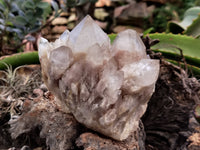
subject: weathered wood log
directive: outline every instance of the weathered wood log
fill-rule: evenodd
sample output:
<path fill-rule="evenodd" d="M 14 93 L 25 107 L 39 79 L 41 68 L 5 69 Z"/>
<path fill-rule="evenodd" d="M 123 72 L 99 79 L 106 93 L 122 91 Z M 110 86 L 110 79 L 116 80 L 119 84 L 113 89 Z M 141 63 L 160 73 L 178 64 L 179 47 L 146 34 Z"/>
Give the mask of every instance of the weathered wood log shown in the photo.
<path fill-rule="evenodd" d="M 196 78 L 188 78 L 187 73 L 178 67 L 162 60 L 161 67 L 160 76 L 157 82 L 156 87 L 156 91 L 153 95 L 148 105 L 148 108 L 142 120 L 144 124 L 145 128 L 146 136 L 147 134 L 146 143 L 147 149 L 165 149 L 169 150 L 180 149 L 187 149 L 187 145 L 190 143 L 188 137 L 194 132 L 198 132 L 194 130 L 199 124 L 195 121 L 193 113 L 196 104 L 200 103 L 199 97 L 200 85 Z"/>

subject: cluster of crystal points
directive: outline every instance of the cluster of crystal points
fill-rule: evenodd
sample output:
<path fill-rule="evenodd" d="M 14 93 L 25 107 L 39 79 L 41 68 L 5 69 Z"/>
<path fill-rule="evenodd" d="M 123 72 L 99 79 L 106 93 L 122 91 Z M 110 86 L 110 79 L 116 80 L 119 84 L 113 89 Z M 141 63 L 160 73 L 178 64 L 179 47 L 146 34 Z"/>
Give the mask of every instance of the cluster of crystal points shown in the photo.
<path fill-rule="evenodd" d="M 155 85 L 159 72 L 159 61 L 150 59 L 146 54 L 145 47 L 135 30 L 127 30 L 119 33 L 113 44 L 111 46 L 109 38 L 95 22 L 90 16 L 86 16 L 71 32 L 66 31 L 53 43 L 49 43 L 46 39 L 42 38 L 40 39 L 39 48 L 39 57 L 41 62 L 44 81 L 48 88 L 57 98 L 61 102 L 61 106 L 67 112 L 69 111 L 73 114 L 77 121 L 92 129 L 117 140 L 123 140 L 127 138 L 131 132 L 137 129 L 139 120 L 146 110 L 147 103 L 155 89 Z"/>

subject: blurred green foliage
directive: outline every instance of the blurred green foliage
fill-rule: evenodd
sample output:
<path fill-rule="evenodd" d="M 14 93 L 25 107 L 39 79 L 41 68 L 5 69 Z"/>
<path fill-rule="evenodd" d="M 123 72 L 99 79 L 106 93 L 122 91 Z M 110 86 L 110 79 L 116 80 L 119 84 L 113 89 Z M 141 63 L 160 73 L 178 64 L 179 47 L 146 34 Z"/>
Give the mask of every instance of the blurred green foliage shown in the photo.
<path fill-rule="evenodd" d="M 181 20 L 182 19 L 183 19 L 185 11 L 190 8 L 198 5 L 198 1 L 200 0 L 178 0 L 181 2 L 175 5 L 171 5 L 171 6 L 178 14 Z"/>
<path fill-rule="evenodd" d="M 165 31 L 170 32 L 176 34 L 180 33 L 181 34 L 191 35 L 192 36 L 196 38 L 200 37 L 200 7 L 199 7 L 195 6 L 197 7 L 192 7 L 187 10 L 184 14 L 184 17 L 182 21 L 180 22 L 175 21 L 171 21 L 168 23 L 167 30 Z"/>
<path fill-rule="evenodd" d="M 153 14 L 151 26 L 153 26 L 155 31 L 153 32 L 162 32 L 165 28 L 166 30 L 166 24 L 167 26 L 168 21 L 172 20 L 172 19 L 174 15 L 173 16 L 173 11 L 171 7 L 168 7 L 168 4 L 165 6 L 158 7 L 154 10 Z M 147 25 L 149 25 L 148 23 Z"/>
<path fill-rule="evenodd" d="M 52 8 L 55 12 L 54 15 L 54 19 L 59 16 L 62 11 L 66 11 L 68 7 L 75 7 L 90 2 L 94 3 L 98 0 L 63 0 L 64 3 L 61 3 L 60 6 L 54 1 L 53 0 L 50 4 L 41 0 L 0 0 L 0 56 L 4 54 L 3 50 L 4 51 L 11 51 L 16 52 L 17 49 L 21 51 L 21 48 L 24 43 L 22 42 L 25 40 L 34 42 L 36 40 L 33 34 L 39 31 L 40 31 L 42 27 L 44 27 L 47 22 L 48 15 L 49 16 L 52 12 Z"/>
<path fill-rule="evenodd" d="M 145 28 L 147 29 L 151 27 L 154 27 L 154 32 L 164 32 L 167 27 L 168 21 L 176 19 L 182 20 L 184 16 L 185 11 L 189 8 L 196 6 L 200 6 L 200 0 L 178 0 L 171 3 L 167 2 L 166 4 L 156 8 L 153 13 L 152 17 L 149 24 L 149 18 L 145 19 L 146 21 L 146 23 Z"/>
<path fill-rule="evenodd" d="M 27 40 L 34 41 L 35 39 L 31 34 L 39 30 L 40 30 L 41 26 L 45 24 L 47 17 L 51 12 L 51 5 L 48 3 L 41 0 L 0 0 L 0 51 L 6 49 L 10 50 L 11 49 L 19 48 L 22 43 L 22 41 L 26 38 Z M 29 36 L 25 36 L 28 35 L 29 33 Z"/>

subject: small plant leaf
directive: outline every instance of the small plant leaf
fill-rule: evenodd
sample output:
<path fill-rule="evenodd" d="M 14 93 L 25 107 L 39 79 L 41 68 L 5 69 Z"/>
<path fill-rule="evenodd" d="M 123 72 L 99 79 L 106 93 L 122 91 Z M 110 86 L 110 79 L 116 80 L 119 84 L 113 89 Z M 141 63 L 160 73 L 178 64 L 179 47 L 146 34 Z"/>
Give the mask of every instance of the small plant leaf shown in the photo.
<path fill-rule="evenodd" d="M 185 12 L 184 17 L 184 19 L 180 22 L 174 21 L 170 21 L 167 26 L 167 32 L 176 33 L 183 33 L 181 32 L 185 30 L 192 24 L 193 20 L 197 18 L 199 13 L 200 13 L 200 7 L 193 7 L 189 9 Z"/>
<path fill-rule="evenodd" d="M 0 9 L 4 10 L 6 7 L 5 1 L 4 0 L 0 0 Z"/>
<path fill-rule="evenodd" d="M 0 2 L 0 10 L 3 11 L 5 10 L 4 4 L 3 6 Z"/>
<path fill-rule="evenodd" d="M 27 21 L 27 22 L 31 22 L 33 19 L 33 15 L 32 17 L 33 13 L 31 10 L 27 10 L 29 11 L 25 12 L 25 17 Z"/>
<path fill-rule="evenodd" d="M 6 30 L 10 32 L 16 32 L 17 34 L 21 34 L 21 30 L 17 28 L 6 27 Z"/>
<path fill-rule="evenodd" d="M 117 35 L 115 34 L 110 34 L 108 35 L 109 37 L 112 44 Z"/>
<path fill-rule="evenodd" d="M 15 23 L 16 25 L 25 26 L 27 23 L 26 19 L 24 17 L 20 16 L 16 16 L 15 19 Z"/>
<path fill-rule="evenodd" d="M 49 3 L 45 2 L 40 2 L 37 4 L 37 8 L 38 7 L 42 9 L 45 9 L 49 7 L 50 6 Z"/>
<path fill-rule="evenodd" d="M 188 35 L 190 35 L 196 38 L 200 35 L 200 14 L 187 29 L 184 33 Z"/>
<path fill-rule="evenodd" d="M 34 9 L 34 5 L 33 1 L 29 0 L 25 1 L 23 4 L 23 6 L 26 10 L 26 8 L 30 9 Z"/>
<path fill-rule="evenodd" d="M 11 18 L 14 18 L 16 16 L 11 12 L 7 15 Z"/>
<path fill-rule="evenodd" d="M 42 9 L 38 7 L 36 9 L 36 14 L 35 12 L 34 17 L 39 18 L 41 17 L 41 14 L 43 14 L 43 9 Z"/>
<path fill-rule="evenodd" d="M 58 4 L 54 1 L 51 1 L 51 4 L 53 8 L 56 13 L 58 12 L 59 8 Z"/>
<path fill-rule="evenodd" d="M 67 0 L 66 5 L 67 3 L 67 7 L 75 7 L 77 2 L 77 0 Z"/>
<path fill-rule="evenodd" d="M 143 32 L 143 34 L 144 36 L 150 33 L 154 30 L 154 27 L 151 27 L 149 28 Z"/>

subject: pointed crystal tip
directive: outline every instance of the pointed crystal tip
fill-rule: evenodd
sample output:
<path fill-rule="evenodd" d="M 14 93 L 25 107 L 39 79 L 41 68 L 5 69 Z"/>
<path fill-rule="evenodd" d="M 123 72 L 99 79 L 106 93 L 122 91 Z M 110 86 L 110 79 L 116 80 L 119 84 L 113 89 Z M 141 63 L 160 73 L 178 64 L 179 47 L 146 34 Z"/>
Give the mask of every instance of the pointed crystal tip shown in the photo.
<path fill-rule="evenodd" d="M 48 40 L 42 37 L 41 36 L 39 40 L 38 44 L 39 42 L 38 47 L 38 53 L 40 60 L 42 57 L 43 56 L 47 53 L 47 45 L 49 44 Z"/>
<path fill-rule="evenodd" d="M 48 40 L 42 37 L 40 37 L 39 42 L 39 44 L 41 44 L 48 42 Z M 41 45 L 39 45 L 39 46 L 40 46 Z"/>
<path fill-rule="evenodd" d="M 110 47 L 110 40 L 106 33 L 100 28 L 92 18 L 88 15 L 71 31 L 69 38 L 69 40 L 74 46 L 74 51 L 75 53 L 79 52 L 83 52 L 85 53 L 88 49 L 89 48 L 96 44 L 98 44 L 101 48 L 102 46 L 106 47 Z"/>
<path fill-rule="evenodd" d="M 69 37 L 69 33 L 70 34 L 69 30 L 65 30 L 65 32 L 62 32 L 64 33 L 60 36 L 60 40 L 64 42 L 68 42 L 67 41 Z"/>

